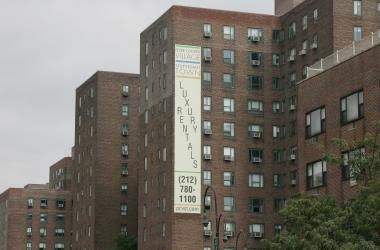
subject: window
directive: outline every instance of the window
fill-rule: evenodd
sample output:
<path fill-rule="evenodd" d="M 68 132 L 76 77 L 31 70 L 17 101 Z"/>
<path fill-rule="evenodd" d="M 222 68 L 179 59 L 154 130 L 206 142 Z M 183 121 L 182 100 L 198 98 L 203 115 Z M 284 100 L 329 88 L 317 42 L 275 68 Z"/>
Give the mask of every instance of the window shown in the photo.
<path fill-rule="evenodd" d="M 302 29 L 303 31 L 307 30 L 308 26 L 308 16 L 303 16 L 302 21 Z"/>
<path fill-rule="evenodd" d="M 283 40 L 283 35 L 284 37 L 283 31 L 279 30 L 273 30 L 272 33 L 272 41 L 275 42 L 279 42 Z"/>
<path fill-rule="evenodd" d="M 224 39 L 229 40 L 234 40 L 234 27 L 232 26 L 224 26 L 223 31 Z"/>
<path fill-rule="evenodd" d="M 128 134 L 128 124 L 122 124 L 121 132 L 122 136 L 127 136 Z"/>
<path fill-rule="evenodd" d="M 122 107 L 122 116 L 128 116 L 128 104 L 123 104 Z"/>
<path fill-rule="evenodd" d="M 123 157 L 124 156 L 128 156 L 128 145 L 126 144 L 122 144 L 121 149 Z"/>
<path fill-rule="evenodd" d="M 148 78 L 149 76 L 149 66 L 147 63 L 145 66 L 145 77 Z"/>
<path fill-rule="evenodd" d="M 48 200 L 44 198 L 43 197 L 40 201 L 40 207 L 43 208 L 47 208 L 48 206 Z"/>
<path fill-rule="evenodd" d="M 263 40 L 263 31 L 262 29 L 254 28 L 248 28 L 248 40 L 249 40 L 253 42 L 258 42 Z"/>
<path fill-rule="evenodd" d="M 162 159 L 164 163 L 165 162 L 167 161 L 167 149 L 165 146 L 162 151 L 163 155 Z"/>
<path fill-rule="evenodd" d="M 58 221 L 63 222 L 65 217 L 64 218 L 64 214 L 56 214 L 56 221 Z"/>
<path fill-rule="evenodd" d="M 306 114 L 306 135 L 307 137 L 311 137 L 325 132 L 325 109 L 326 108 L 322 107 L 317 109 Z"/>
<path fill-rule="evenodd" d="M 296 128 L 296 120 L 293 120 L 289 122 L 289 132 L 290 136 L 295 136 L 296 134 L 297 129 Z"/>
<path fill-rule="evenodd" d="M 34 202 L 33 198 L 28 198 L 27 201 L 27 208 L 33 208 L 33 204 Z"/>
<path fill-rule="evenodd" d="M 263 213 L 264 211 L 264 199 L 256 198 L 249 198 L 249 212 L 256 213 Z"/>
<path fill-rule="evenodd" d="M 47 235 L 47 230 L 44 226 L 43 228 L 40 228 L 40 237 L 46 237 Z"/>
<path fill-rule="evenodd" d="M 55 243 L 54 247 L 56 247 L 53 249 L 58 250 L 64 250 L 64 243 Z"/>
<path fill-rule="evenodd" d="M 277 199 L 274 199 L 274 212 L 277 213 L 283 208 L 284 208 L 286 201 L 285 199 L 281 198 Z"/>
<path fill-rule="evenodd" d="M 224 172 L 223 179 L 224 177 L 224 186 L 233 186 L 234 184 L 234 173 L 232 172 Z"/>
<path fill-rule="evenodd" d="M 352 180 L 352 184 L 356 184 L 354 180 L 353 181 L 354 174 L 358 174 L 354 172 L 354 168 L 353 170 L 352 165 L 356 163 L 358 159 L 366 157 L 365 156 L 365 148 L 363 147 L 361 148 L 360 148 L 342 153 L 342 158 L 343 162 L 342 169 L 342 179 L 345 180 Z"/>
<path fill-rule="evenodd" d="M 285 137 L 285 126 L 281 126 L 273 125 L 273 138 L 281 138 Z"/>
<path fill-rule="evenodd" d="M 289 62 L 294 62 L 296 58 L 296 48 L 291 48 L 289 51 Z"/>
<path fill-rule="evenodd" d="M 27 215 L 26 219 L 29 221 L 31 221 L 33 218 L 33 214 L 31 213 L 27 213 Z"/>
<path fill-rule="evenodd" d="M 39 243 L 39 250 L 46 250 L 46 243 Z"/>
<path fill-rule="evenodd" d="M 289 26 L 288 31 L 288 38 L 291 39 L 295 37 L 296 33 L 296 22 L 292 22 Z"/>
<path fill-rule="evenodd" d="M 211 97 L 206 96 L 204 97 L 203 98 L 203 111 L 211 111 Z"/>
<path fill-rule="evenodd" d="M 164 222 L 162 225 L 162 237 L 166 237 L 166 225 Z"/>
<path fill-rule="evenodd" d="M 205 38 L 210 38 L 212 35 L 212 25 L 207 23 L 203 24 L 203 34 Z"/>
<path fill-rule="evenodd" d="M 120 213 L 122 216 L 126 216 L 128 211 L 128 205 L 126 203 L 122 203 L 120 206 Z"/>
<path fill-rule="evenodd" d="M 230 98 L 224 98 L 224 107 L 223 111 L 226 112 L 234 112 L 234 99 Z"/>
<path fill-rule="evenodd" d="M 380 2 L 378 2 L 377 5 L 377 11 L 380 12 Z"/>
<path fill-rule="evenodd" d="M 212 58 L 212 52 L 211 48 L 203 48 L 204 61 L 207 62 L 211 62 Z"/>
<path fill-rule="evenodd" d="M 283 101 L 275 101 L 273 102 L 272 103 L 272 112 L 275 113 L 283 113 L 284 111 L 284 106 L 285 102 Z"/>
<path fill-rule="evenodd" d="M 263 77 L 259 76 L 249 76 L 248 79 L 248 89 L 251 90 L 262 90 L 263 86 Z"/>
<path fill-rule="evenodd" d="M 26 250 L 32 250 L 32 243 L 31 242 L 27 242 L 26 245 Z"/>
<path fill-rule="evenodd" d="M 261 101 L 257 101 L 252 100 L 248 101 L 248 111 L 249 113 L 258 114 L 262 114 L 263 112 L 263 102 Z"/>
<path fill-rule="evenodd" d="M 248 125 L 248 136 L 251 138 L 262 138 L 262 136 L 263 126 L 261 125 L 251 124 L 253 125 Z"/>
<path fill-rule="evenodd" d="M 204 204 L 206 208 L 207 209 L 211 209 L 211 196 L 207 195 L 205 197 L 205 204 Z"/>
<path fill-rule="evenodd" d="M 301 55 L 303 55 L 307 53 L 308 45 L 308 40 L 305 40 L 302 42 L 302 46 Z"/>
<path fill-rule="evenodd" d="M 289 81 L 290 79 L 289 83 L 289 87 L 295 87 L 296 85 L 296 72 L 291 72 L 289 76 Z"/>
<path fill-rule="evenodd" d="M 145 55 L 148 55 L 149 53 L 149 42 L 146 42 L 145 45 Z"/>
<path fill-rule="evenodd" d="M 211 160 L 211 146 L 209 145 L 204 145 L 203 147 L 203 151 L 204 159 Z"/>
<path fill-rule="evenodd" d="M 280 90 L 282 88 L 280 82 L 280 78 L 276 77 L 273 77 L 272 80 L 272 90 Z"/>
<path fill-rule="evenodd" d="M 203 184 L 206 185 L 211 185 L 212 181 L 212 176 L 211 171 L 203 171 Z"/>
<path fill-rule="evenodd" d="M 353 3 L 353 14 L 356 16 L 361 16 L 362 14 L 362 1 L 360 0 L 354 0 Z"/>
<path fill-rule="evenodd" d="M 259 66 L 263 64 L 263 53 L 253 52 L 249 52 L 249 61 L 250 65 L 255 67 Z"/>
<path fill-rule="evenodd" d="M 234 135 L 234 125 L 236 124 L 232 123 L 224 123 L 224 136 L 231 137 L 235 136 Z"/>
<path fill-rule="evenodd" d="M 29 225 L 26 229 L 26 234 L 27 236 L 31 236 L 32 234 L 32 227 L 30 226 Z"/>
<path fill-rule="evenodd" d="M 279 236 L 281 234 L 283 227 L 281 224 L 275 224 L 274 227 L 274 236 Z"/>
<path fill-rule="evenodd" d="M 249 187 L 255 187 L 260 188 L 264 187 L 264 175 L 262 174 L 250 174 L 249 177 Z"/>
<path fill-rule="evenodd" d="M 249 149 L 249 162 L 254 163 L 261 163 L 263 160 L 263 150 L 261 149 Z"/>
<path fill-rule="evenodd" d="M 234 88 L 234 78 L 232 74 L 223 74 L 223 83 L 225 88 Z"/>
<path fill-rule="evenodd" d="M 212 134 L 212 125 L 211 121 L 203 121 L 203 126 L 204 134 Z"/>
<path fill-rule="evenodd" d="M 65 200 L 63 199 L 58 199 L 56 202 L 56 207 L 60 209 L 64 209 L 65 207 Z"/>
<path fill-rule="evenodd" d="M 224 147 L 224 159 L 228 161 L 234 161 L 235 152 L 235 148 L 231 147 Z"/>
<path fill-rule="evenodd" d="M 65 229 L 63 228 L 56 228 L 55 231 L 55 236 L 61 237 L 64 236 L 65 232 Z"/>
<path fill-rule="evenodd" d="M 236 226 L 235 223 L 231 222 L 225 222 L 224 225 L 224 235 L 232 237 L 234 236 L 236 230 Z"/>
<path fill-rule="evenodd" d="M 308 70 L 308 65 L 303 65 L 302 70 L 302 79 L 306 79 L 307 78 Z"/>
<path fill-rule="evenodd" d="M 122 183 L 121 186 L 121 191 L 123 194 L 127 194 L 128 190 L 128 184 L 126 183 Z"/>
<path fill-rule="evenodd" d="M 208 86 L 210 86 L 212 81 L 212 76 L 211 72 L 203 72 L 203 85 Z"/>
<path fill-rule="evenodd" d="M 255 238 L 263 238 L 264 236 L 265 226 L 264 224 L 260 224 L 254 223 L 256 224 L 250 224 L 249 227 L 249 236 Z"/>
<path fill-rule="evenodd" d="M 275 66 L 279 66 L 280 64 L 280 55 L 278 54 L 272 54 L 272 65 Z"/>
<path fill-rule="evenodd" d="M 278 163 L 285 161 L 285 154 L 286 156 L 285 150 L 281 149 L 276 149 L 278 150 L 273 150 L 273 162 Z"/>
<path fill-rule="evenodd" d="M 322 160 L 307 164 L 307 186 L 309 189 L 317 187 L 326 185 L 326 162 Z"/>
<path fill-rule="evenodd" d="M 124 176 L 128 175 L 128 163 L 122 163 L 121 166 L 121 175 Z"/>
<path fill-rule="evenodd" d="M 234 51 L 232 50 L 224 50 L 223 53 L 223 57 L 224 63 L 229 64 L 234 64 Z"/>
<path fill-rule="evenodd" d="M 283 187 L 285 185 L 285 181 L 286 175 L 282 174 L 273 174 L 273 187 Z"/>
<path fill-rule="evenodd" d="M 360 91 L 345 97 L 341 99 L 341 122 L 342 124 L 346 124 L 364 117 L 364 106 L 363 95 L 363 91 Z"/>
<path fill-rule="evenodd" d="M 353 29 L 353 39 L 354 41 L 358 41 L 362 40 L 362 27 L 358 26 L 355 26 Z"/>
<path fill-rule="evenodd" d="M 41 213 L 40 216 L 40 222 L 47 222 L 48 217 L 47 214 L 43 213 Z"/>
<path fill-rule="evenodd" d="M 235 207 L 234 197 L 224 197 L 224 211 L 233 211 Z"/>
<path fill-rule="evenodd" d="M 318 9 L 314 9 L 313 14 L 313 18 L 314 24 L 317 23 L 318 19 Z"/>
<path fill-rule="evenodd" d="M 167 64 L 167 53 L 166 49 L 163 53 L 163 63 L 164 65 Z"/>

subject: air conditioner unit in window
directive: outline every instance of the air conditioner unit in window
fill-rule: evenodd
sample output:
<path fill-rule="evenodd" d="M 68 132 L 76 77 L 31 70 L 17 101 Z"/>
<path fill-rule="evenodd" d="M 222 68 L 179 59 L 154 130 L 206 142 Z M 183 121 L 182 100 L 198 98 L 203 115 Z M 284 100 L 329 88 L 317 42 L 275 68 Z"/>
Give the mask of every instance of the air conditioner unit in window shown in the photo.
<path fill-rule="evenodd" d="M 212 37 L 212 33 L 210 32 L 206 32 L 206 30 L 203 34 L 204 37 L 207 38 L 211 38 Z"/>
<path fill-rule="evenodd" d="M 259 157 L 253 157 L 252 162 L 255 163 L 261 163 L 262 161 L 263 160 Z"/>
<path fill-rule="evenodd" d="M 128 170 L 122 170 L 121 173 L 121 175 L 125 176 L 128 175 Z"/>
<path fill-rule="evenodd" d="M 128 136 L 128 130 L 122 130 L 122 135 L 124 136 Z"/>
<path fill-rule="evenodd" d="M 297 182 L 295 181 L 297 180 L 293 179 L 291 181 L 291 185 L 294 186 L 295 186 Z"/>
<path fill-rule="evenodd" d="M 123 149 L 122 154 L 124 156 L 128 156 L 128 151 L 124 151 Z"/>
<path fill-rule="evenodd" d="M 212 155 L 210 154 L 204 154 L 204 159 L 207 160 L 211 160 L 212 159 Z"/>
<path fill-rule="evenodd" d="M 251 65 L 254 66 L 260 66 L 261 62 L 260 64 L 260 60 L 251 60 Z"/>
<path fill-rule="evenodd" d="M 252 232 L 251 235 L 252 233 L 252 237 L 257 238 L 262 238 L 263 237 L 263 233 L 261 232 Z"/>
<path fill-rule="evenodd" d="M 310 47 L 312 49 L 317 49 L 318 47 L 317 43 L 312 43 Z"/>
<path fill-rule="evenodd" d="M 252 137 L 255 138 L 261 138 L 261 132 L 252 132 Z"/>
<path fill-rule="evenodd" d="M 213 236 L 212 235 L 212 231 L 210 230 L 204 230 L 203 235 L 207 237 Z"/>
<path fill-rule="evenodd" d="M 233 159 L 231 155 L 225 155 L 224 158 L 225 161 L 232 161 Z"/>
<path fill-rule="evenodd" d="M 229 237 L 233 237 L 234 233 L 235 232 L 229 231 L 225 231 L 224 234 L 224 236 Z"/>
<path fill-rule="evenodd" d="M 59 208 L 64 208 L 64 203 L 58 203 L 57 206 Z"/>
<path fill-rule="evenodd" d="M 289 56 L 288 61 L 290 62 L 294 62 L 295 61 L 295 57 L 293 56 Z"/>
<path fill-rule="evenodd" d="M 210 56 L 204 56 L 204 61 L 207 62 L 211 62 L 212 61 L 212 57 Z"/>
<path fill-rule="evenodd" d="M 205 129 L 204 132 L 205 135 L 212 135 L 212 130 L 210 129 Z"/>
<path fill-rule="evenodd" d="M 296 160 L 296 155 L 295 154 L 291 154 L 290 157 L 291 162 L 292 161 Z"/>
<path fill-rule="evenodd" d="M 123 96 L 127 97 L 128 95 L 128 91 L 123 90 L 122 93 Z"/>
<path fill-rule="evenodd" d="M 291 111 L 294 111 L 296 109 L 296 105 L 295 104 L 291 104 L 289 107 L 290 112 Z"/>
<path fill-rule="evenodd" d="M 259 42 L 260 41 L 260 37 L 258 36 L 249 36 L 248 39 L 249 41 L 254 42 Z"/>
<path fill-rule="evenodd" d="M 300 56 L 305 55 L 307 54 L 307 53 L 306 49 L 302 49 L 299 53 L 299 55 L 302 55 Z"/>

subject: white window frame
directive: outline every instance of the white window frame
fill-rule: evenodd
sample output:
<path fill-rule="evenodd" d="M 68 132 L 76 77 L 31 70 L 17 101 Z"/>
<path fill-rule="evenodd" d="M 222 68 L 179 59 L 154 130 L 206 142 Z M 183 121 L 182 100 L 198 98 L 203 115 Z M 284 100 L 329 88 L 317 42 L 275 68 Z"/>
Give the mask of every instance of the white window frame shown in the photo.
<path fill-rule="evenodd" d="M 258 188 L 263 188 L 264 186 L 264 174 L 254 173 L 253 174 L 249 174 L 249 187 Z"/>

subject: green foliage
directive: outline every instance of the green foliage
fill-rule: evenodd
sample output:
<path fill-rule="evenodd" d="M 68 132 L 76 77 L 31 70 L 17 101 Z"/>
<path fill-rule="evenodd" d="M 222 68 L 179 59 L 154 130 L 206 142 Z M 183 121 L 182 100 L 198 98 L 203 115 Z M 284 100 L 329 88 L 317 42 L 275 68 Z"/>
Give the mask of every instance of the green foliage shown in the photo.
<path fill-rule="evenodd" d="M 131 236 L 119 235 L 116 241 L 116 246 L 115 250 L 137 250 L 137 238 L 133 236 Z"/>

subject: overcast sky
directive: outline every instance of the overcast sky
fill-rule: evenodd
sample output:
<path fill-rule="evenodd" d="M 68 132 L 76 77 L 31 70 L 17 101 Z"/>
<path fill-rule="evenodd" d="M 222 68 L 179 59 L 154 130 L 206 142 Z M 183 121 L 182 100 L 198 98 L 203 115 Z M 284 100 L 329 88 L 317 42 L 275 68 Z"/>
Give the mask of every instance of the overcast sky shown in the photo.
<path fill-rule="evenodd" d="M 22 187 L 28 183 L 48 183 L 48 168 L 58 160 L 70 154 L 74 141 L 74 109 L 75 89 L 97 70 L 105 70 L 134 73 L 139 73 L 139 34 L 173 4 L 270 14 L 274 14 L 273 0 L 144 0 L 140 1 L 124 0 L 0 0 L 0 193 L 9 187 Z"/>

